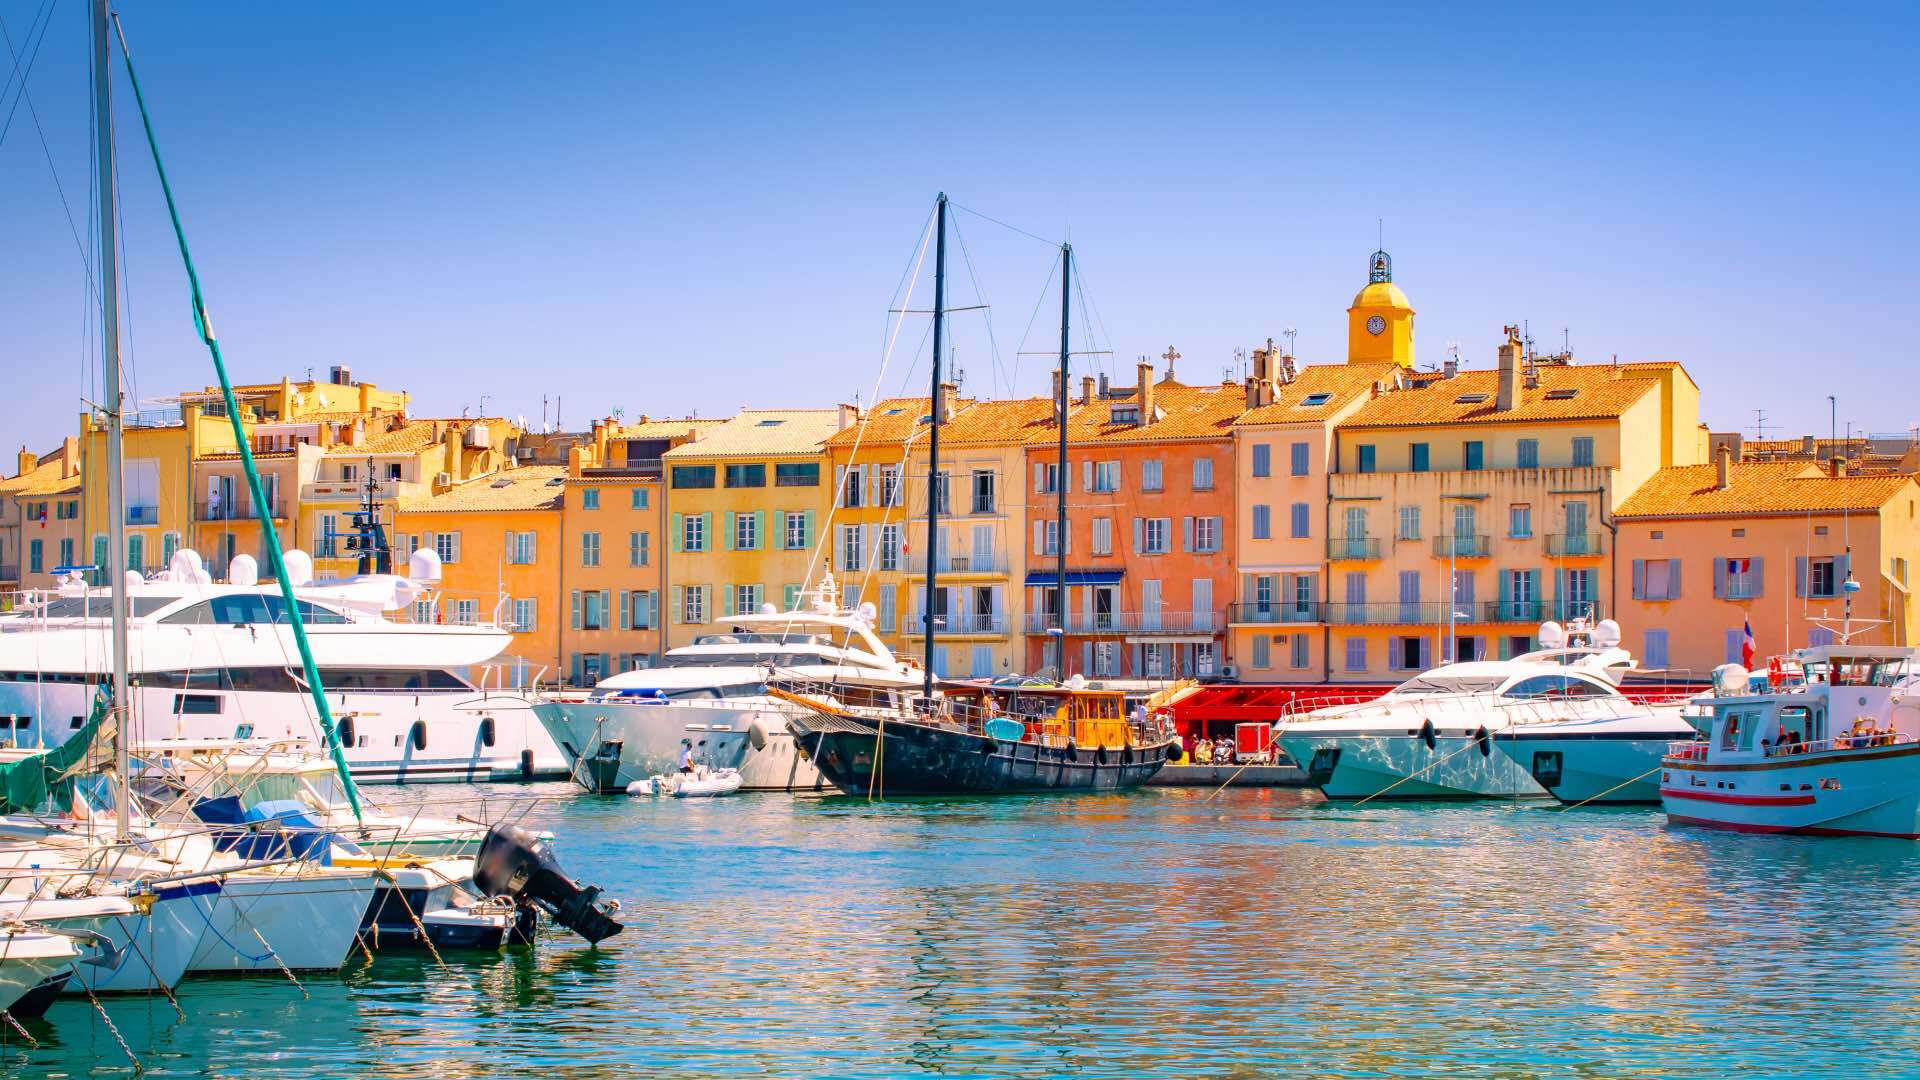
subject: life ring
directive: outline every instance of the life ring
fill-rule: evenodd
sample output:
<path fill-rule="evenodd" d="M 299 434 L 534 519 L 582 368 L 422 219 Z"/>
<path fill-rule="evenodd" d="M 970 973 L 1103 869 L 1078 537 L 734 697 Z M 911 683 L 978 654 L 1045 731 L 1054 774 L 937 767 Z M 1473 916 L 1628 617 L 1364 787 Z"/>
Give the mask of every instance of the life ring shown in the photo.
<path fill-rule="evenodd" d="M 1491 753 L 1491 740 L 1489 731 L 1483 723 L 1475 732 L 1473 736 L 1483 757 L 1488 758 Z"/>
<path fill-rule="evenodd" d="M 1784 680 L 1784 669 L 1781 657 L 1777 654 L 1769 658 L 1768 681 L 1770 686 L 1779 686 Z"/>
<path fill-rule="evenodd" d="M 1434 750 L 1437 743 L 1435 727 L 1432 721 L 1429 717 L 1423 723 L 1419 732 L 1419 736 L 1429 750 Z"/>

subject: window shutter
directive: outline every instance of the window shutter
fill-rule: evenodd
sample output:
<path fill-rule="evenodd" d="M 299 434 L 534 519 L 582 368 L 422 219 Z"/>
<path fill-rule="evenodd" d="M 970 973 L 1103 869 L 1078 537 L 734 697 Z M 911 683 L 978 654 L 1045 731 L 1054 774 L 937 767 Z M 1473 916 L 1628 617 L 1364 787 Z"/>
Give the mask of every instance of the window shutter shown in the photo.
<path fill-rule="evenodd" d="M 1142 552 L 1144 541 L 1144 526 L 1142 518 L 1136 517 L 1132 519 L 1133 545 L 1133 553 L 1137 555 Z"/>
<path fill-rule="evenodd" d="M 1668 560 L 1668 599 L 1679 599 L 1681 595 L 1681 559 L 1675 558 Z"/>
<path fill-rule="evenodd" d="M 796 607 L 800 586 L 796 584 L 787 584 L 783 590 L 783 611 L 793 611 Z"/>
<path fill-rule="evenodd" d="M 1082 664 L 1081 673 L 1090 676 L 1093 672 L 1093 658 L 1094 646 L 1092 642 L 1082 642 L 1081 657 Z"/>
<path fill-rule="evenodd" d="M 609 610 L 612 604 L 613 596 L 612 590 L 600 590 L 599 594 L 600 602 L 601 628 L 605 629 L 610 625 L 609 618 Z"/>
<path fill-rule="evenodd" d="M 718 586 L 721 596 L 721 614 L 723 618 L 735 616 L 735 602 L 736 588 L 731 585 Z"/>
<path fill-rule="evenodd" d="M 1095 589 L 1090 586 L 1081 586 L 1083 612 L 1080 630 L 1094 630 L 1095 610 Z M 1066 613 L 1063 606 L 1063 619 Z M 1064 621 L 1061 628 L 1066 629 Z"/>
<path fill-rule="evenodd" d="M 1195 519 L 1190 516 L 1182 517 L 1183 537 L 1183 551 L 1189 553 L 1193 552 L 1195 540 Z"/>
<path fill-rule="evenodd" d="M 683 623 L 684 609 L 684 591 L 683 586 L 675 585 L 670 588 L 670 606 L 669 619 L 671 623 L 678 624 Z"/>
<path fill-rule="evenodd" d="M 571 600 L 571 628 L 576 631 L 582 629 L 582 596 L 580 590 L 572 590 L 570 594 Z"/>
<path fill-rule="evenodd" d="M 733 511 L 726 511 L 724 517 L 724 532 L 720 549 L 730 551 L 735 549 L 735 541 L 737 521 L 737 514 Z"/>
<path fill-rule="evenodd" d="M 1751 572 L 1752 596 L 1758 598 L 1764 595 L 1765 589 L 1764 560 L 1760 557 L 1754 557 L 1751 561 Z"/>
<path fill-rule="evenodd" d="M 1805 598 L 1809 592 L 1809 561 L 1807 557 L 1795 557 L 1795 596 Z"/>
<path fill-rule="evenodd" d="M 1035 461 L 1033 465 L 1033 489 L 1035 494 L 1045 494 L 1047 489 L 1047 466 L 1045 461 Z"/>
<path fill-rule="evenodd" d="M 1082 477 L 1082 491 L 1094 491 L 1094 462 L 1090 459 L 1083 462 Z"/>
<path fill-rule="evenodd" d="M 756 510 L 752 512 L 754 541 L 756 550 L 765 550 L 774 546 L 767 542 L 765 529 L 767 516 L 765 511 Z"/>
<path fill-rule="evenodd" d="M 1637 559 L 1632 561 L 1632 597 L 1637 600 L 1648 600 L 1646 588 L 1646 561 Z"/>
<path fill-rule="evenodd" d="M 1035 555 L 1042 555 L 1046 554 L 1045 546 L 1046 524 L 1045 520 L 1034 520 L 1033 525 L 1034 534 L 1033 549 Z"/>
<path fill-rule="evenodd" d="M 814 546 L 815 538 L 814 511 L 808 510 L 803 512 L 803 547 L 809 550 Z"/>
<path fill-rule="evenodd" d="M 1419 643 L 1418 654 L 1419 659 L 1418 664 L 1419 670 L 1426 671 L 1432 669 L 1432 641 L 1423 636 L 1417 639 Z"/>
<path fill-rule="evenodd" d="M 619 629 L 624 630 L 632 629 L 631 608 L 631 592 L 627 590 L 620 590 L 618 597 L 619 618 L 618 625 Z"/>
<path fill-rule="evenodd" d="M 713 539 L 713 515 L 710 511 L 699 515 L 701 526 L 702 551 L 715 551 L 715 545 Z"/>
<path fill-rule="evenodd" d="M 1851 554 L 1842 554 L 1834 558 L 1835 596 L 1841 595 L 1840 586 L 1851 577 Z"/>
<path fill-rule="evenodd" d="M 680 513 L 672 513 L 671 518 L 669 545 L 671 553 L 679 553 L 683 551 L 684 526 L 684 515 Z"/>
<path fill-rule="evenodd" d="M 1724 599 L 1727 595 L 1727 580 L 1728 574 L 1727 559 L 1720 557 L 1715 557 L 1713 561 L 1714 573 L 1713 596 L 1717 599 Z"/>
<path fill-rule="evenodd" d="M 835 466 L 834 496 L 833 501 L 836 506 L 845 506 L 846 479 L 847 468 L 843 466 Z"/>
<path fill-rule="evenodd" d="M 456 563 L 460 561 L 461 549 L 461 532 L 457 530 L 451 533 L 450 558 L 446 561 Z"/>

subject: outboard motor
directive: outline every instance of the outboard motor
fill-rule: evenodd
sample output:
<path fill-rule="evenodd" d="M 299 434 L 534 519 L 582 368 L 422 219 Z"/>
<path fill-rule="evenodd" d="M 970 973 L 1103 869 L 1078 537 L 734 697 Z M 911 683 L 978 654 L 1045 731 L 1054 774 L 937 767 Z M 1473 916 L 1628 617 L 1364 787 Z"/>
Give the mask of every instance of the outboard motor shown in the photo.
<path fill-rule="evenodd" d="M 509 896 L 521 904 L 536 906 L 556 921 L 594 944 L 625 929 L 610 916 L 618 905 L 598 902 L 601 891 L 597 886 L 581 886 L 563 872 L 548 843 L 529 829 L 508 825 L 496 825 L 489 830 L 476 857 L 473 879 L 476 886 L 487 896 Z"/>

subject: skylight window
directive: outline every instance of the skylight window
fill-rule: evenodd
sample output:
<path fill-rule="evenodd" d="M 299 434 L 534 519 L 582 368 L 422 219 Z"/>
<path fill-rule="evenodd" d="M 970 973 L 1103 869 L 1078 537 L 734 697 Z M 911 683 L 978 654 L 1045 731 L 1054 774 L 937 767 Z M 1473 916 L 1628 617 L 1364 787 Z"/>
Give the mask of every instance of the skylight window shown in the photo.
<path fill-rule="evenodd" d="M 513 480 L 509 478 L 501 478 L 492 482 L 490 486 L 495 489 L 509 487 L 513 485 Z"/>
<path fill-rule="evenodd" d="M 881 415 L 896 415 L 906 411 L 901 407 L 894 407 L 882 411 Z"/>
<path fill-rule="evenodd" d="M 554 477 L 547 482 L 547 486 L 560 486 L 565 484 L 566 480 L 564 477 Z"/>
<path fill-rule="evenodd" d="M 1137 405 L 1113 405 L 1110 410 L 1110 422 L 1117 424 L 1139 424 L 1141 420 L 1141 408 Z"/>
<path fill-rule="evenodd" d="M 757 426 L 763 428 L 777 426 L 785 423 L 785 419 L 763 419 L 758 422 Z"/>
<path fill-rule="evenodd" d="M 1574 398 L 1578 392 L 1578 388 L 1561 388 L 1549 390 L 1544 397 L 1549 400 L 1564 400 Z"/>
<path fill-rule="evenodd" d="M 1332 396 L 1331 392 L 1317 392 L 1308 395 L 1299 403 L 1299 407 L 1313 407 L 1323 405 L 1330 401 Z"/>
<path fill-rule="evenodd" d="M 1485 393 L 1467 393 L 1459 395 L 1456 399 L 1456 403 L 1465 404 L 1473 404 L 1482 403 L 1488 400 L 1489 395 Z"/>

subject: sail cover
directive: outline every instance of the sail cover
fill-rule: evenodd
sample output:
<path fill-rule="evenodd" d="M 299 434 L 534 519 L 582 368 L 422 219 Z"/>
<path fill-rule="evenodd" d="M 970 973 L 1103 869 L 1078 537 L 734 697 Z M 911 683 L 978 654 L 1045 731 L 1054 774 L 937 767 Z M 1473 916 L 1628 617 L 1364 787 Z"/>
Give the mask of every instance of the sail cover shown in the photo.
<path fill-rule="evenodd" d="M 0 763 L 0 813 L 16 813 L 47 809 L 63 813 L 71 809 L 74 776 L 85 768 L 94 755 L 95 745 L 108 712 L 107 697 L 99 695 L 85 724 L 61 745 L 9 763 Z"/>

